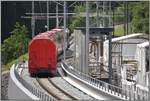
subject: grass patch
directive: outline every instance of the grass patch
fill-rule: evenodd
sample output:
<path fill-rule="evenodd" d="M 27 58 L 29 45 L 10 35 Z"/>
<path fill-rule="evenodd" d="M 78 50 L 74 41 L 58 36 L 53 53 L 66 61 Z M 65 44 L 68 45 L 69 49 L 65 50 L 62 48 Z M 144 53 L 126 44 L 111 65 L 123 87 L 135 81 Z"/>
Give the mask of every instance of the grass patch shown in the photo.
<path fill-rule="evenodd" d="M 120 25 L 116 25 L 115 28 L 114 35 L 117 36 L 123 36 L 124 34 L 124 25 L 122 24 Z"/>
<path fill-rule="evenodd" d="M 17 60 L 21 61 L 26 60 L 24 61 L 28 60 L 28 54 L 26 52 L 26 54 L 19 56 L 20 57 L 16 59 L 11 61 L 11 62 L 8 63 L 4 65 L 2 65 L 2 71 L 9 70 L 10 70 L 11 66 L 15 63 L 17 62 Z"/>

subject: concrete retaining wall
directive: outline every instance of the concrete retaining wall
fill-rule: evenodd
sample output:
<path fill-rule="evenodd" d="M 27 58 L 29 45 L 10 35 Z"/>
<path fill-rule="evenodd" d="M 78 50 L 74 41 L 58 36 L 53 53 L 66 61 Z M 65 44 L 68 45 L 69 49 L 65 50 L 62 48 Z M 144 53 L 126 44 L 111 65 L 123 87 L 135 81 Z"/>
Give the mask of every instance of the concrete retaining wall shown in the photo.
<path fill-rule="evenodd" d="M 8 88 L 8 99 L 28 99 L 39 100 L 39 98 L 38 98 L 34 95 L 20 83 L 17 79 L 15 73 L 15 66 L 14 64 L 11 68 L 10 72 L 10 76 Z"/>

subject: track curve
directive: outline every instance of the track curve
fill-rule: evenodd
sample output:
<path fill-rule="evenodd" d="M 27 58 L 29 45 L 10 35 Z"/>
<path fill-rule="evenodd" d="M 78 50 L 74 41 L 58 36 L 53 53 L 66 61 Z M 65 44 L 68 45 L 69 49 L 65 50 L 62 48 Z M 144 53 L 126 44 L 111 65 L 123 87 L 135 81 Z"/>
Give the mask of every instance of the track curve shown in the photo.
<path fill-rule="evenodd" d="M 59 100 L 78 100 L 76 97 L 71 95 L 59 87 L 54 83 L 53 82 L 51 79 L 52 78 L 36 78 L 36 79 L 42 88 L 44 89 L 51 95 L 55 98 Z"/>

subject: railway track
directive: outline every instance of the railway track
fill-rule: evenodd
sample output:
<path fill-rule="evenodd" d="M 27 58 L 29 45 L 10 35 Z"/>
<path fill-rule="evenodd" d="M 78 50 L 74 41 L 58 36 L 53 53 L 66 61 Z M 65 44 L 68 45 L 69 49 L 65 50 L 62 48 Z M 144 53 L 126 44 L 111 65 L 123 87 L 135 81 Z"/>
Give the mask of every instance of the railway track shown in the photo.
<path fill-rule="evenodd" d="M 75 96 L 71 95 L 70 94 L 59 87 L 54 83 L 53 82 L 51 79 L 52 78 L 36 78 L 36 79 L 42 88 L 45 90 L 52 96 L 58 100 L 78 100 Z"/>

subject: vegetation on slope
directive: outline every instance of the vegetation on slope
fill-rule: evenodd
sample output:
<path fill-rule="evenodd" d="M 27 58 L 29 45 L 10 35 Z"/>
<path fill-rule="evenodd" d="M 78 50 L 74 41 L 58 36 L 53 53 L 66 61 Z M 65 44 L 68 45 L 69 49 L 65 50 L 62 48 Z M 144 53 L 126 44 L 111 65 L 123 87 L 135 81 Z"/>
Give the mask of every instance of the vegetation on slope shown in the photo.
<path fill-rule="evenodd" d="M 118 25 L 116 25 L 114 29 L 114 36 L 123 36 L 124 34 L 124 25 L 122 24 Z"/>
<path fill-rule="evenodd" d="M 135 32 L 142 32 L 148 34 L 149 34 L 149 2 L 147 1 L 140 1 L 142 2 L 138 2 L 133 5 L 130 6 L 132 6 L 131 9 L 131 14 L 132 18 L 131 23 L 132 27 L 131 25 L 132 28 L 132 31 Z"/>
<path fill-rule="evenodd" d="M 28 54 L 26 53 L 20 56 L 16 59 L 13 60 L 3 65 L 2 66 L 2 71 L 9 70 L 13 64 L 14 64 L 18 61 L 27 61 L 28 59 Z"/>
<path fill-rule="evenodd" d="M 26 53 L 27 53 L 28 43 L 29 40 L 27 36 L 27 31 L 28 33 L 26 26 L 17 22 L 14 27 L 13 31 L 11 32 L 9 33 L 11 33 L 10 37 L 9 37 L 6 39 L 4 41 L 1 47 L 2 59 L 2 67 L 3 65 L 5 69 L 6 68 L 10 68 L 9 67 L 5 67 L 8 66 L 8 64 L 12 64 L 10 63 L 16 60 L 14 59 L 16 59 L 22 55 Z M 5 64 L 6 66 L 4 66 Z"/>

